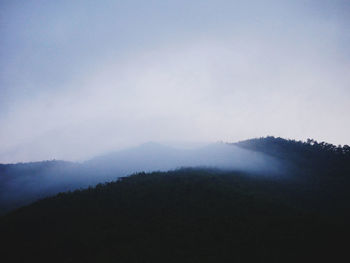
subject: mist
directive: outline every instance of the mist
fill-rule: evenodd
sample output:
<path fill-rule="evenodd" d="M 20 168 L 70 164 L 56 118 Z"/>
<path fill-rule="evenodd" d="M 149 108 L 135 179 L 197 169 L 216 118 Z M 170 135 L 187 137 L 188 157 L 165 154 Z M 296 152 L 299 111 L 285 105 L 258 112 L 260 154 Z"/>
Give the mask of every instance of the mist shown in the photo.
<path fill-rule="evenodd" d="M 4 262 L 71 262 L 197 262 L 202 261 L 239 262 L 296 262 L 307 258 L 334 261 L 348 257 L 348 249 L 344 241 L 349 236 L 350 166 L 350 44 L 350 0 L 126 0 L 57 0 L 0 0 L 0 234 L 6 242 L 2 245 Z"/>
<path fill-rule="evenodd" d="M 348 44 L 349 38 L 349 4 L 345 1 L 267 1 L 196 1 L 190 3 L 181 1 L 131 1 L 103 1 L 61 1 L 57 2 L 33 1 L 26 3 L 18 1 L 1 1 L 0 26 L 0 163 L 9 163 L 58 159 L 73 161 L 83 161 L 98 155 L 139 145 L 146 142 L 207 144 L 219 141 L 232 142 L 249 138 L 270 135 L 299 139 L 312 138 L 337 144 L 345 144 L 349 142 L 350 126 L 348 119 L 350 92 L 348 86 L 350 75 Z"/>
<path fill-rule="evenodd" d="M 251 176 L 260 176 L 272 178 L 288 179 L 287 163 L 270 156 L 257 152 L 222 143 L 218 143 L 194 148 L 172 147 L 150 142 L 135 147 L 102 155 L 80 163 L 60 161 L 50 161 L 16 164 L 0 165 L 0 214 L 43 198 L 54 195 L 60 192 L 71 191 L 94 186 L 99 183 L 114 181 L 119 178 L 142 172 L 166 171 L 184 168 L 204 169 L 215 169 L 223 171 L 236 171 Z"/>

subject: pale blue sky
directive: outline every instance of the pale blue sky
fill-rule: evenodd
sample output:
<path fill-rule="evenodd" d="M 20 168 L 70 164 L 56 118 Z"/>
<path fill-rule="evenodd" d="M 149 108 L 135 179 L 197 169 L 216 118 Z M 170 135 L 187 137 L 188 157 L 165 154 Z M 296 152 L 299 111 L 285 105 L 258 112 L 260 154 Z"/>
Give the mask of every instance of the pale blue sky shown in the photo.
<path fill-rule="evenodd" d="M 350 108 L 350 1 L 196 1 L 110 1 L 106 0 L 98 1 L 32 1 L 0 0 L 0 162 L 10 162 L 49 159 L 81 160 L 103 152 L 135 145 L 147 141 L 172 142 L 196 142 L 235 141 L 252 137 L 272 135 L 298 139 L 312 138 L 337 144 L 350 144 L 349 114 Z"/>

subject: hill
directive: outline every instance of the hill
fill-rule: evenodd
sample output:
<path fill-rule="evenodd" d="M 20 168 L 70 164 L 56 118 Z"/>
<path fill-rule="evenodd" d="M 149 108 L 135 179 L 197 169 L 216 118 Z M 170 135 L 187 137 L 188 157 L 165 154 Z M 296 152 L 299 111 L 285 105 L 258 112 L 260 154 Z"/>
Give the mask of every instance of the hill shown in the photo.
<path fill-rule="evenodd" d="M 0 230 L 5 244 L 2 245 L 2 262 L 21 262 L 25 261 L 38 262 L 212 262 L 287 262 L 327 260 L 338 260 L 345 254 L 347 244 L 342 241 L 350 233 L 348 221 L 348 206 L 338 207 L 338 213 L 331 213 L 321 205 L 319 209 L 311 209 L 314 204 L 310 197 L 323 195 L 316 189 L 298 189 L 295 184 L 286 181 L 234 172 L 225 172 L 213 169 L 183 169 L 171 172 L 141 173 L 122 178 L 112 183 L 100 184 L 95 187 L 57 195 L 53 197 L 44 199 L 0 218 Z"/>
<path fill-rule="evenodd" d="M 350 146 L 346 145 L 342 146 L 337 146 L 324 142 L 318 142 L 309 138 L 306 142 L 293 140 L 289 140 L 278 137 L 269 136 L 264 138 L 259 138 L 247 140 L 232 144 L 236 146 L 269 155 L 284 161 L 289 164 L 289 169 L 292 169 L 293 173 L 309 176 L 315 175 L 316 177 L 325 176 L 346 176 L 350 177 Z"/>
<path fill-rule="evenodd" d="M 2 197 L 11 201 L 8 188 L 18 190 L 12 193 L 23 198 L 17 205 L 28 204 L 36 199 L 55 194 L 61 190 L 68 191 L 36 202 L 0 217 L 0 231 L 3 242 L 1 258 L 3 262 L 21 262 L 29 260 L 35 262 L 211 262 L 286 262 L 326 260 L 338 261 L 346 255 L 346 239 L 350 232 L 348 203 L 350 199 L 349 146 L 338 147 L 310 140 L 304 142 L 268 137 L 239 142 L 234 144 L 217 144 L 194 150 L 180 150 L 153 144 L 149 144 L 125 151 L 105 155 L 80 164 L 58 161 L 5 165 L 0 165 Z M 182 169 L 165 172 L 137 173 L 131 176 L 123 177 L 130 169 L 152 171 L 152 169 L 167 170 L 182 163 L 208 167 Z M 82 189 L 97 182 L 113 178 L 118 180 Z"/>
<path fill-rule="evenodd" d="M 28 204 L 38 199 L 66 191 L 78 189 L 96 185 L 97 183 L 116 180 L 119 177 L 138 172 L 166 171 L 182 167 L 214 167 L 229 170 L 236 170 L 264 174 L 273 174 L 280 173 L 282 167 L 276 159 L 270 156 L 235 146 L 222 143 L 213 144 L 194 149 L 179 149 L 162 145 L 155 143 L 148 143 L 136 147 L 99 156 L 81 163 L 76 163 L 60 161 L 48 161 L 29 163 L 7 164 L 0 165 L 0 215 L 20 206 Z"/>
<path fill-rule="evenodd" d="M 267 137 L 248 140 L 230 144 L 220 143 L 213 144 L 193 149 L 179 149 L 154 143 L 147 143 L 133 148 L 101 155 L 81 163 L 76 163 L 60 161 L 48 161 L 29 163 L 7 164 L 0 164 L 0 215 L 19 207 L 30 203 L 38 199 L 54 195 L 60 192 L 70 191 L 96 185 L 101 182 L 112 181 L 119 177 L 138 172 L 166 171 L 184 167 L 209 167 L 242 172 L 283 178 L 287 180 L 297 180 L 314 187 L 322 188 L 327 193 L 335 191 L 341 193 L 345 192 L 350 180 L 350 147 L 346 145 L 342 147 L 312 140 L 304 142 L 272 137 Z M 345 202 L 337 192 L 339 202 Z"/>
<path fill-rule="evenodd" d="M 0 214 L 13 209 L 50 195 L 56 194 L 61 191 L 66 191 L 74 189 L 74 186 L 79 179 L 79 177 L 81 168 L 79 164 L 69 162 L 52 160 L 54 161 L 47 161 L 26 163 L 8 164 L 0 164 Z M 87 188 L 88 184 L 85 185 Z"/>

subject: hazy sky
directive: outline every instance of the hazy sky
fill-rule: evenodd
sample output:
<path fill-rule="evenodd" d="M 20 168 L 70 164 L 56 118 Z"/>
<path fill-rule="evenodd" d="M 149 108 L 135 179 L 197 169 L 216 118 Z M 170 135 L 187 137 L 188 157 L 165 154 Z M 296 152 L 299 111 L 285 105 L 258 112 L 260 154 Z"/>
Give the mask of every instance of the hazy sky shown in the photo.
<path fill-rule="evenodd" d="M 198 142 L 233 141 L 269 135 L 298 139 L 312 138 L 337 144 L 350 144 L 350 1 L 328 0 L 292 1 L 158 0 L 92 1 L 84 0 L 30 1 L 0 0 L 0 162 L 12 162 L 51 159 L 81 160 L 103 152 L 124 148 L 148 141 L 171 142 Z"/>

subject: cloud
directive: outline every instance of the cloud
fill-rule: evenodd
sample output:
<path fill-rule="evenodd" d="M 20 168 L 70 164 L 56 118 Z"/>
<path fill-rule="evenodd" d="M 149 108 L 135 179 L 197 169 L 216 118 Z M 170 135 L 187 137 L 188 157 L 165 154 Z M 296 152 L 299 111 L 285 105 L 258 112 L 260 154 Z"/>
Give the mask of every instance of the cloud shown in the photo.
<path fill-rule="evenodd" d="M 231 4 L 221 1 L 214 9 L 224 16 L 219 18 L 213 10 L 214 4 L 202 5 L 196 12 L 192 21 L 189 13 L 180 8 L 181 4 L 170 4 L 175 11 L 167 10 L 163 12 L 159 5 L 155 10 L 139 8 L 137 12 L 114 17 L 113 11 L 132 10 L 130 6 L 101 8 L 106 17 L 99 15 L 89 7 L 84 11 L 75 12 L 79 6 L 68 7 L 67 13 L 63 13 L 61 5 L 51 16 L 34 13 L 25 15 L 34 18 L 29 33 L 13 31 L 28 45 L 7 50 L 13 52 L 17 50 L 28 57 L 28 61 L 21 59 L 1 67 L 10 66 L 2 74 L 1 83 L 5 84 L 1 91 L 5 97 L 0 118 L 0 162 L 26 161 L 55 158 L 59 159 L 80 160 L 102 152 L 138 144 L 147 141 L 234 141 L 257 136 L 273 135 L 301 139 L 309 137 L 334 143 L 348 143 L 350 126 L 346 121 L 350 92 L 347 86 L 349 82 L 349 61 L 342 56 L 343 22 L 323 14 L 311 15 L 307 5 L 269 5 L 273 9 L 240 3 L 230 17 L 228 10 L 233 10 Z M 44 16 L 48 18 L 48 23 L 41 28 L 37 26 Z M 182 20 L 171 20 L 171 16 L 179 18 L 182 13 Z M 149 22 L 144 22 L 143 18 L 150 18 Z M 11 59 L 9 54 L 4 61 Z"/>

